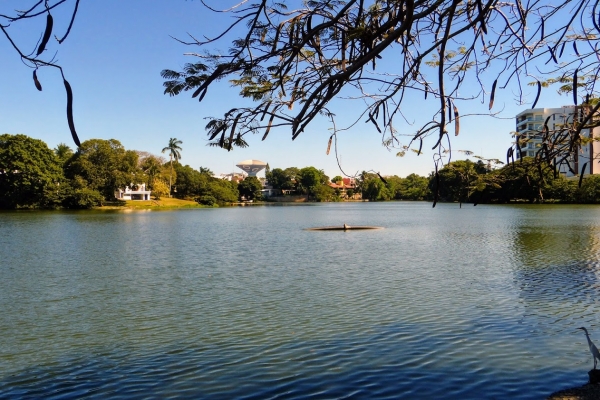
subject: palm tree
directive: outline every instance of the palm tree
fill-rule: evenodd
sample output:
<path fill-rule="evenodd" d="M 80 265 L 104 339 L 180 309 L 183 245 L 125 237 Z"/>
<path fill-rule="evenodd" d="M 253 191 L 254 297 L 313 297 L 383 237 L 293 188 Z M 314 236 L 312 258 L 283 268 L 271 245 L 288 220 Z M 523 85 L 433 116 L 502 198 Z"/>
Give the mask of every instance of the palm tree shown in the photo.
<path fill-rule="evenodd" d="M 64 164 L 73 154 L 73 152 L 71 148 L 67 145 L 63 143 L 59 143 L 55 149 L 53 150 L 60 161 L 60 162 Z"/>
<path fill-rule="evenodd" d="M 173 169 L 172 162 L 174 158 L 176 162 L 181 158 L 180 151 L 183 149 L 179 146 L 183 142 L 174 138 L 170 138 L 168 146 L 162 149 L 162 153 L 169 152 L 171 169 L 169 183 L 169 197 L 171 197 L 172 179 L 172 175 Z"/>
<path fill-rule="evenodd" d="M 207 176 L 212 176 L 214 175 L 213 170 L 212 172 L 209 168 L 201 167 L 203 166 L 199 167 L 199 172 L 202 174 L 209 175 Z"/>

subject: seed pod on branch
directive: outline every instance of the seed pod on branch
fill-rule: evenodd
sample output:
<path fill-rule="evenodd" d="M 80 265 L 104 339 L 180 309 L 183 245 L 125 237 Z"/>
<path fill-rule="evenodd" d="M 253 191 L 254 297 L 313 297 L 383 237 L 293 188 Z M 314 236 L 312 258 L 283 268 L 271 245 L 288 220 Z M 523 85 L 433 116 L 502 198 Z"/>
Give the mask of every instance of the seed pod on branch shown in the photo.
<path fill-rule="evenodd" d="M 578 187 L 581 188 L 583 177 L 584 177 L 585 169 L 587 166 L 587 161 L 582 167 L 578 184 Z"/>
<path fill-rule="evenodd" d="M 67 116 L 69 128 L 73 139 L 76 145 L 80 148 L 81 144 L 75 129 L 74 121 L 73 116 L 73 95 L 71 86 L 67 80 L 63 79 L 65 88 L 67 95 Z"/>
<path fill-rule="evenodd" d="M 230 133 L 228 147 L 228 151 L 231 151 L 233 146 L 233 139 L 235 131 L 235 129 L 241 116 L 242 116 L 242 113 L 239 113 L 236 117 L 232 125 L 232 127 Z"/>
<path fill-rule="evenodd" d="M 273 53 L 277 50 L 277 46 L 280 34 L 283 27 L 283 21 L 278 27 L 274 38 L 272 47 L 271 52 Z"/>
<path fill-rule="evenodd" d="M 35 86 L 38 91 L 42 91 L 42 87 L 40 82 L 39 81 L 37 77 L 37 70 L 36 68 L 33 72 L 33 78 Z"/>
<path fill-rule="evenodd" d="M 263 142 L 264 141 L 269 133 L 270 129 L 271 129 L 272 123 L 275 117 L 275 114 L 273 113 L 270 118 L 268 124 L 268 125 L 264 134 L 262 138 Z"/>
<path fill-rule="evenodd" d="M 565 48 L 566 42 L 563 42 L 563 43 L 560 50 L 559 54 L 559 58 L 562 57 L 563 52 Z"/>
<path fill-rule="evenodd" d="M 459 118 L 460 120 L 458 109 L 454 104 L 453 106 L 455 121 L 455 136 L 458 136 L 460 131 L 460 127 Z"/>
<path fill-rule="evenodd" d="M 578 103 L 577 91 L 578 83 L 578 69 L 576 68 L 574 72 L 573 81 L 573 99 L 574 105 L 577 105 Z"/>
<path fill-rule="evenodd" d="M 265 106 L 263 112 L 261 116 L 260 121 L 263 121 L 265 117 L 272 102 L 273 101 L 268 101 Z"/>
<path fill-rule="evenodd" d="M 555 64 L 558 64 L 558 62 L 553 50 L 550 46 L 547 46 L 552 60 L 553 60 Z M 549 59 L 548 62 L 550 61 Z"/>
<path fill-rule="evenodd" d="M 342 31 L 341 37 L 342 41 L 341 50 L 341 67 L 343 71 L 346 71 L 346 53 L 347 47 L 346 32 Z"/>
<path fill-rule="evenodd" d="M 488 31 L 487 30 L 484 13 L 483 14 L 483 9 L 481 0 L 476 0 L 479 16 L 480 19 L 481 17 L 481 22 L 480 20 L 481 25 L 481 29 L 483 33 L 487 35 Z"/>
<path fill-rule="evenodd" d="M 492 108 L 494 103 L 495 93 L 497 82 L 497 78 L 493 83 L 490 96 L 489 109 L 490 111 Z"/>
<path fill-rule="evenodd" d="M 433 203 L 432 208 L 435 208 L 439 198 L 440 180 L 440 178 L 438 170 L 437 163 L 435 165 L 435 186 Z"/>
<path fill-rule="evenodd" d="M 329 155 L 331 146 L 332 144 L 333 135 L 331 135 L 328 141 L 327 149 L 326 151 L 326 155 Z"/>
<path fill-rule="evenodd" d="M 53 18 L 49 11 L 48 12 L 47 16 L 46 27 L 43 36 L 38 48 L 36 55 L 38 56 L 44 51 L 47 44 L 50 38 L 52 32 L 53 24 Z"/>
<path fill-rule="evenodd" d="M 369 114 L 369 121 L 371 121 L 375 126 L 379 133 L 383 133 L 382 132 L 380 128 L 376 121 L 373 117 L 373 115 Z"/>
<path fill-rule="evenodd" d="M 540 81 L 538 79 L 537 82 L 537 93 L 536 97 L 532 106 L 532 109 L 535 108 L 536 105 L 539 99 L 541 92 L 541 90 L 542 86 Z"/>

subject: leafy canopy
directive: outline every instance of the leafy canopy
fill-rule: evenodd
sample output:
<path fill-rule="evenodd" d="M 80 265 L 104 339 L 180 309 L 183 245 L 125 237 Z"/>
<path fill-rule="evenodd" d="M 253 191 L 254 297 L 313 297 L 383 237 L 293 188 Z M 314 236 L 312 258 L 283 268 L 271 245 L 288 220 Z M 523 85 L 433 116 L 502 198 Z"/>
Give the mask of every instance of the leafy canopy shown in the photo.
<path fill-rule="evenodd" d="M 331 120 L 334 134 L 361 121 L 369 122 L 379 133 L 385 146 L 400 148 L 399 155 L 411 149 L 421 155 L 425 139 L 437 154 L 435 167 L 450 149 L 450 133 L 460 134 L 461 103 L 477 99 L 493 110 L 495 91 L 508 88 L 515 92 L 518 102 L 528 101 L 522 87 L 531 82 L 539 88 L 533 107 L 544 85 L 553 83 L 547 79 L 560 75 L 578 83 L 572 91 L 574 103 L 592 105 L 589 100 L 599 95 L 595 83 L 600 63 L 596 56 L 600 28 L 596 22 L 598 0 L 572 0 L 528 2 L 501 2 L 497 0 L 337 0 L 273 2 L 262 0 L 252 3 L 242 2 L 226 10 L 217 10 L 204 3 L 209 11 L 232 15 L 231 25 L 203 40 L 180 41 L 199 50 L 193 53 L 197 60 L 188 64 L 180 71 L 166 69 L 162 72 L 166 94 L 174 96 L 191 90 L 192 98 L 207 99 L 215 82 L 225 79 L 240 90 L 240 96 L 255 103 L 249 107 L 245 100 L 219 117 L 211 117 L 206 127 L 211 144 L 230 150 L 239 142 L 244 148 L 248 144 L 244 137 L 250 133 L 261 133 L 263 141 L 274 127 L 288 127 L 294 140 L 320 115 Z M 562 153 L 571 153 L 584 128 L 600 123 L 592 118 L 600 107 L 599 103 L 581 110 L 579 122 L 568 127 L 569 135 L 546 135 L 545 158 L 556 158 Z M 411 133 L 399 127 L 408 123 L 402 107 L 405 102 L 428 98 L 425 109 L 430 110 L 431 120 Z M 335 124 L 336 99 L 361 100 L 364 106 L 355 120 L 342 127 Z M 566 146 L 551 146 L 555 143 L 566 143 Z"/>

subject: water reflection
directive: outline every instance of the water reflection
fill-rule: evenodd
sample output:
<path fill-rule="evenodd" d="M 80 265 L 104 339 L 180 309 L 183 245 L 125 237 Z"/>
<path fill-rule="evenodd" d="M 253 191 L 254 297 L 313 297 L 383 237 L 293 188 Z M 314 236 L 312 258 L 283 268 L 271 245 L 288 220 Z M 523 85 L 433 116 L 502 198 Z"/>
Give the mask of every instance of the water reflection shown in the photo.
<path fill-rule="evenodd" d="M 466 398 L 496 397 L 539 398 L 561 388 L 584 383 L 589 365 L 585 338 L 573 328 L 598 326 L 596 224 L 600 219 L 590 207 L 583 217 L 580 209 L 479 206 L 459 209 L 453 205 L 432 206 L 426 203 L 388 203 L 384 204 L 339 204 L 305 207 L 267 207 L 139 213 L 58 213 L 0 214 L 0 373 L 0 398 L 150 397 L 243 398 L 369 397 Z M 384 225 L 383 231 L 311 232 L 302 229 L 317 225 L 341 225 Z"/>

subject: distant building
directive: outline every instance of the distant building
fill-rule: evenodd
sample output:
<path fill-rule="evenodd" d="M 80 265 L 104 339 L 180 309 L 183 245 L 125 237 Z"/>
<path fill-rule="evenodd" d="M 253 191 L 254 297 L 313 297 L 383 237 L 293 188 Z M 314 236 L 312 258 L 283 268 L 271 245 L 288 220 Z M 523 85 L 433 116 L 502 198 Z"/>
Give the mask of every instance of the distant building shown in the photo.
<path fill-rule="evenodd" d="M 334 189 L 339 191 L 340 196 L 343 198 L 348 198 L 347 192 L 350 190 L 354 191 L 355 187 L 356 187 L 354 178 L 343 178 L 342 181 L 338 181 L 337 183 L 331 183 L 333 182 L 328 183 L 328 186 Z M 352 198 L 357 198 L 357 194 L 353 192 Z"/>
<path fill-rule="evenodd" d="M 115 193 L 115 197 L 120 200 L 150 200 L 151 191 L 146 190 L 146 184 L 145 183 L 137 185 L 132 184 L 124 189 L 118 189 Z"/>
<path fill-rule="evenodd" d="M 246 176 L 246 174 L 242 173 L 230 173 L 228 174 L 221 174 L 217 176 L 214 176 L 217 178 L 235 182 L 238 182 L 244 180 Z"/>
<path fill-rule="evenodd" d="M 573 123 L 574 118 L 581 118 L 576 111 L 582 109 L 581 107 L 569 106 L 565 106 L 558 108 L 544 108 L 530 109 L 519 113 L 516 117 L 516 138 L 519 145 L 516 154 L 516 158 L 525 157 L 535 157 L 536 153 L 543 147 L 543 136 L 542 132 L 545 121 L 548 119 L 548 128 L 550 133 L 555 132 L 559 132 L 565 124 Z M 595 165 L 600 155 L 600 142 L 593 141 L 588 144 L 582 145 L 572 156 L 567 159 L 572 169 L 578 173 L 574 174 L 566 165 L 561 165 L 559 169 L 560 173 L 567 177 L 575 176 L 582 173 L 586 174 L 600 174 L 600 166 Z M 581 135 L 585 137 L 591 137 L 595 138 L 600 137 L 600 127 L 590 129 L 586 129 L 582 130 Z M 560 160 L 552 160 L 556 163 Z M 585 171 L 582 170 L 585 164 Z"/>
<path fill-rule="evenodd" d="M 247 173 L 249 177 L 256 177 L 257 173 L 261 171 L 267 167 L 267 163 L 259 160 L 249 159 L 250 160 L 245 160 L 235 165 L 241 169 L 246 173 Z"/>

